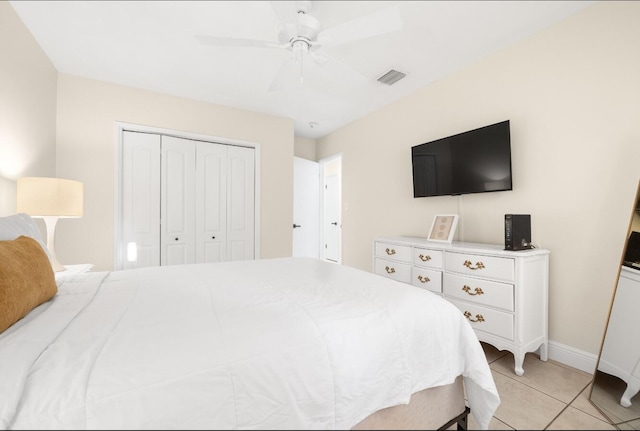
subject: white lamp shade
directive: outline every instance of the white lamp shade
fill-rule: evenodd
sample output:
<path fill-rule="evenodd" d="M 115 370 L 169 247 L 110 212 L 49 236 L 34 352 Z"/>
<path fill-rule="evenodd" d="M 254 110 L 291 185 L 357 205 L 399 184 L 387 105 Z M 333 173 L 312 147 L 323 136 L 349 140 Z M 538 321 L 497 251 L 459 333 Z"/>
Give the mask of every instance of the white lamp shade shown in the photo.
<path fill-rule="evenodd" d="M 55 241 L 55 228 L 59 218 L 77 218 L 83 216 L 83 184 L 77 181 L 65 179 L 40 177 L 24 177 L 17 180 L 17 204 L 16 208 L 18 213 L 26 213 L 33 217 L 43 217 L 47 228 L 47 247 L 50 252 L 50 260 L 54 271 L 62 271 L 66 269 L 57 258 L 54 245 Z"/>
<path fill-rule="evenodd" d="M 25 177 L 17 179 L 17 213 L 23 212 L 35 217 L 53 216 L 62 217 L 82 217 L 83 213 L 83 184 L 77 181 L 65 179 L 38 177 Z"/>

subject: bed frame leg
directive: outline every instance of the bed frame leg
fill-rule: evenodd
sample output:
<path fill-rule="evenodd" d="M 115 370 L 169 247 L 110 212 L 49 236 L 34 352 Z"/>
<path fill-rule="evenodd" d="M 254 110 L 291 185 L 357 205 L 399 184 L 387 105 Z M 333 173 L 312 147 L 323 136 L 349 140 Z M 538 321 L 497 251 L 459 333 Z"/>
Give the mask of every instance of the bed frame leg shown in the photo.
<path fill-rule="evenodd" d="M 452 425 L 457 424 L 457 430 L 468 430 L 468 416 L 470 412 L 470 408 L 466 406 L 464 412 L 457 416 L 453 418 L 444 425 L 437 430 L 448 430 Z"/>
<path fill-rule="evenodd" d="M 470 408 L 466 407 L 464 412 L 457 422 L 457 430 L 464 430 L 464 431 L 468 430 L 468 416 L 470 412 Z"/>

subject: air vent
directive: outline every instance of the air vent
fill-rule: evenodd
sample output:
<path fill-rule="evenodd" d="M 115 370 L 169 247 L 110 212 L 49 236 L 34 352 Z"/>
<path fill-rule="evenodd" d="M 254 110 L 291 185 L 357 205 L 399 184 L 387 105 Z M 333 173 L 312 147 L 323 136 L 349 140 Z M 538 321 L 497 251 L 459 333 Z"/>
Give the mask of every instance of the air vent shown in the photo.
<path fill-rule="evenodd" d="M 395 83 L 400 80 L 406 76 L 406 74 L 392 69 L 386 73 L 376 80 L 384 84 L 391 85 Z"/>

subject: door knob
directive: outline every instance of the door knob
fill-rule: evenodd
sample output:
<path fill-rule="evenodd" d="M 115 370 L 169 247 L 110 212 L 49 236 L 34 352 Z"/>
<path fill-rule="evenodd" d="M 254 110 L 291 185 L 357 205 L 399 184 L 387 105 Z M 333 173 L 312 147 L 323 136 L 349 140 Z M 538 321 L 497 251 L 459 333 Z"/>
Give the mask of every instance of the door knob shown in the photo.
<path fill-rule="evenodd" d="M 337 226 L 337 222 L 333 222 L 330 224 L 335 225 Z"/>
<path fill-rule="evenodd" d="M 293 226 L 293 228 L 297 228 L 302 226 L 300 225 L 298 225 L 294 223 Z"/>

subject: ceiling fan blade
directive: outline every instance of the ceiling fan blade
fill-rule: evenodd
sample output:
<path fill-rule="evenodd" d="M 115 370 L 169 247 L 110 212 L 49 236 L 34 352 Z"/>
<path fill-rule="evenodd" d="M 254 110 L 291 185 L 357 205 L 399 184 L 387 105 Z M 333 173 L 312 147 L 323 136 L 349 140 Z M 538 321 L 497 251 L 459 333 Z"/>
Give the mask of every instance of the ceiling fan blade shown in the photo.
<path fill-rule="evenodd" d="M 398 6 L 390 7 L 373 13 L 326 29 L 320 32 L 317 39 L 318 43 L 325 46 L 334 46 L 400 30 L 404 27 Z"/>
<path fill-rule="evenodd" d="M 319 53 L 314 50 L 309 49 L 308 53 L 311 58 L 312 58 L 315 63 L 321 66 L 322 66 L 327 63 L 329 59 L 327 55 Z"/>
<path fill-rule="evenodd" d="M 345 92 L 361 85 L 368 80 L 365 76 L 341 61 L 330 55 L 314 53 L 309 50 L 309 55 L 297 56 L 293 55 L 287 61 L 283 63 L 269 87 L 269 91 L 312 91 L 324 97 L 341 97 Z M 336 80 L 337 75 L 340 79 Z"/>
<path fill-rule="evenodd" d="M 272 48 L 278 48 L 287 47 L 289 44 L 283 44 L 273 41 L 250 39 L 226 37 L 198 35 L 196 37 L 199 42 L 205 45 L 228 47 L 249 47 Z"/>
<path fill-rule="evenodd" d="M 283 63 L 278 71 L 269 87 L 268 91 L 284 91 L 290 84 L 294 82 L 298 79 L 299 71 L 296 67 L 298 63 L 293 56 L 291 57 Z"/>
<path fill-rule="evenodd" d="M 325 53 L 318 56 L 318 59 L 314 58 L 318 70 L 322 71 L 322 76 L 326 77 L 327 81 L 327 86 L 337 89 L 345 90 L 361 84 L 369 80 L 367 77 L 346 63 L 331 55 Z M 336 77 L 340 77 L 340 79 L 336 79 Z"/>

